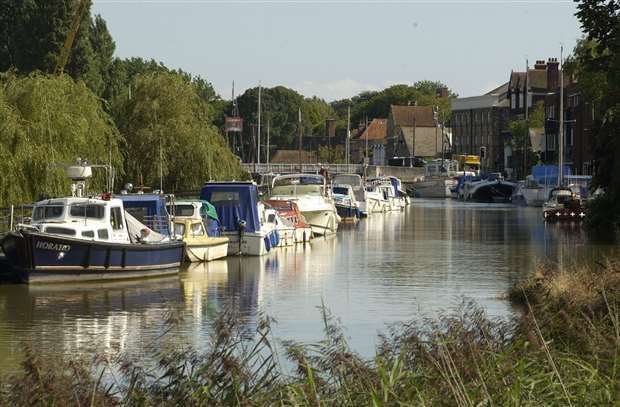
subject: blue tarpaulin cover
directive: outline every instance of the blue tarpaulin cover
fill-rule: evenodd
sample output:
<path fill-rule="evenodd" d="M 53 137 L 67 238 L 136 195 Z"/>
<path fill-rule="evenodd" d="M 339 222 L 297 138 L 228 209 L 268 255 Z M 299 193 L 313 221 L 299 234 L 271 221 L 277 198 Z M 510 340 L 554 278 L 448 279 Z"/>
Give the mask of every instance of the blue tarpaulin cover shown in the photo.
<path fill-rule="evenodd" d="M 531 168 L 531 173 L 534 179 L 538 184 L 543 185 L 557 185 L 558 169 L 558 165 L 536 165 Z M 571 170 L 569 166 L 563 166 L 563 176 L 571 176 Z"/>
<path fill-rule="evenodd" d="M 130 194 L 124 195 L 123 194 L 113 196 L 123 201 L 124 208 L 142 223 L 157 232 L 163 234 L 169 234 L 168 214 L 166 210 L 166 202 L 164 196 L 156 194 Z"/>
<path fill-rule="evenodd" d="M 242 220 L 246 222 L 245 229 L 246 232 L 254 233 L 260 230 L 260 225 L 258 213 L 258 193 L 257 186 L 252 183 L 208 183 L 203 186 L 201 193 L 200 199 L 209 201 L 216 209 L 218 217 L 224 231 L 239 231 L 239 221 Z"/>

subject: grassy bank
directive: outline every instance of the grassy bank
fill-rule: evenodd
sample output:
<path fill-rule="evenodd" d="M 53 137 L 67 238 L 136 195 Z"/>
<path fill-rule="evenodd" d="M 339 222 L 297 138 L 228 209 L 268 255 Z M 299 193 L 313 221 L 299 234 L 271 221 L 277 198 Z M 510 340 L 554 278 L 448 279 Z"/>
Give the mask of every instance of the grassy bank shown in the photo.
<path fill-rule="evenodd" d="M 277 356 L 293 366 L 293 372 L 285 373 L 278 361 L 271 336 L 271 319 L 260 317 L 250 345 L 247 334 L 233 313 L 223 313 L 213 324 L 208 352 L 199 354 L 191 350 L 151 351 L 159 367 L 150 368 L 125 360 L 110 361 L 44 360 L 27 348 L 22 374 L 4 381 L 0 404 L 37 405 L 231 405 L 460 405 L 615 405 L 620 397 L 620 262 L 609 261 L 587 268 L 558 271 L 551 267 L 539 267 L 531 278 L 510 290 L 510 300 L 524 311 L 512 321 L 490 320 L 476 304 L 464 302 L 458 312 L 435 320 L 399 324 L 381 336 L 376 355 L 371 361 L 361 358 L 350 349 L 337 321 L 323 308 L 325 339 L 315 344 L 284 343 L 284 353 Z"/>

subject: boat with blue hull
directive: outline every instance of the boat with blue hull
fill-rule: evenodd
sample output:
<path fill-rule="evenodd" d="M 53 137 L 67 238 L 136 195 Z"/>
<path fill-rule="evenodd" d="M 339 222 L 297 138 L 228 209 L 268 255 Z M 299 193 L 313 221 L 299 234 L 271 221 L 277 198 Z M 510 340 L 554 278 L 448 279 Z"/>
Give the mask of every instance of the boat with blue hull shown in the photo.
<path fill-rule="evenodd" d="M 30 283 L 100 280 L 154 276 L 178 273 L 184 254 L 184 243 L 158 233 L 144 225 L 125 210 L 122 200 L 113 198 L 107 193 L 97 197 L 86 197 L 86 179 L 92 176 L 92 167 L 85 165 L 67 167 L 67 175 L 75 182 L 72 186 L 73 196 L 43 200 L 34 205 L 30 223 L 19 225 L 0 240 L 0 246 L 4 254 L 4 259 L 0 273 L 4 279 Z"/>
<path fill-rule="evenodd" d="M 342 222 L 357 222 L 361 216 L 360 208 L 351 185 L 345 184 L 333 184 L 332 189 L 333 197 L 336 209 L 338 214 L 341 218 Z"/>
<path fill-rule="evenodd" d="M 180 241 L 150 244 L 146 243 L 125 244 L 72 238 L 25 229 L 15 232 L 11 232 L 3 238 L 0 244 L 5 255 L 8 268 L 2 271 L 6 278 L 17 282 L 36 283 L 102 280 L 156 276 L 178 273 L 184 253 L 184 244 Z"/>

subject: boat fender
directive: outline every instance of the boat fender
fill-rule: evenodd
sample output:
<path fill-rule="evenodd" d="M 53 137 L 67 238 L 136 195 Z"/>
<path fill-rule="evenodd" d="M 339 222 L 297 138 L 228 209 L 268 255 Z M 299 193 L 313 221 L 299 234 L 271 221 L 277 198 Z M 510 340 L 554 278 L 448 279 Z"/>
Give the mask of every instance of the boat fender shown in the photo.
<path fill-rule="evenodd" d="M 267 252 L 269 252 L 271 248 L 271 240 L 269 235 L 268 235 L 264 237 L 264 241 L 265 247 Z"/>

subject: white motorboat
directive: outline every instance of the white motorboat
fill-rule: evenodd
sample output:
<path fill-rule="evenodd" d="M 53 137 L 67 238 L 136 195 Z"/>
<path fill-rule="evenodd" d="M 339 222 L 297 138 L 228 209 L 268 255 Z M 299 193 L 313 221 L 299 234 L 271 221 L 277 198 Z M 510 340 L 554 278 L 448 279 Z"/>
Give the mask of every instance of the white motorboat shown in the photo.
<path fill-rule="evenodd" d="M 389 177 L 379 177 L 377 178 L 370 178 L 367 182 L 372 185 L 376 186 L 383 196 L 386 202 L 386 211 L 400 210 L 404 208 L 406 204 L 404 200 L 397 196 L 397 193 Z"/>
<path fill-rule="evenodd" d="M 357 222 L 360 217 L 360 212 L 359 205 L 357 201 L 352 186 L 347 184 L 334 184 L 332 188 L 333 195 L 337 211 L 343 222 Z"/>
<path fill-rule="evenodd" d="M 268 253 L 279 245 L 279 238 L 275 223 L 268 222 L 265 205 L 259 201 L 257 185 L 252 182 L 208 182 L 202 187 L 201 198 L 209 202 L 215 207 L 223 231 L 223 235 L 229 238 L 228 255 L 241 255 L 260 256 Z"/>
<path fill-rule="evenodd" d="M 355 198 L 358 204 L 360 215 L 361 217 L 365 217 L 374 211 L 370 207 L 371 203 L 362 178 L 359 174 L 341 174 L 335 176 L 333 182 L 336 184 L 350 185 L 352 187 Z M 378 202 L 374 202 L 373 204 L 378 204 Z"/>
<path fill-rule="evenodd" d="M 315 174 L 290 174 L 276 177 L 273 181 L 270 197 L 271 200 L 289 200 L 295 202 L 308 223 L 311 227 L 314 235 L 328 235 L 336 232 L 341 219 L 338 214 L 330 191 L 323 176 Z"/>
<path fill-rule="evenodd" d="M 389 211 L 390 209 L 389 201 L 385 191 L 378 186 L 370 183 L 368 183 L 366 187 L 367 207 L 368 213 L 383 213 Z"/>
<path fill-rule="evenodd" d="M 293 224 L 288 220 L 280 216 L 276 208 L 270 206 L 265 207 L 265 213 L 267 222 L 274 224 L 275 228 L 277 231 L 279 240 L 278 247 L 282 247 L 293 246 L 296 242 L 296 230 Z"/>

